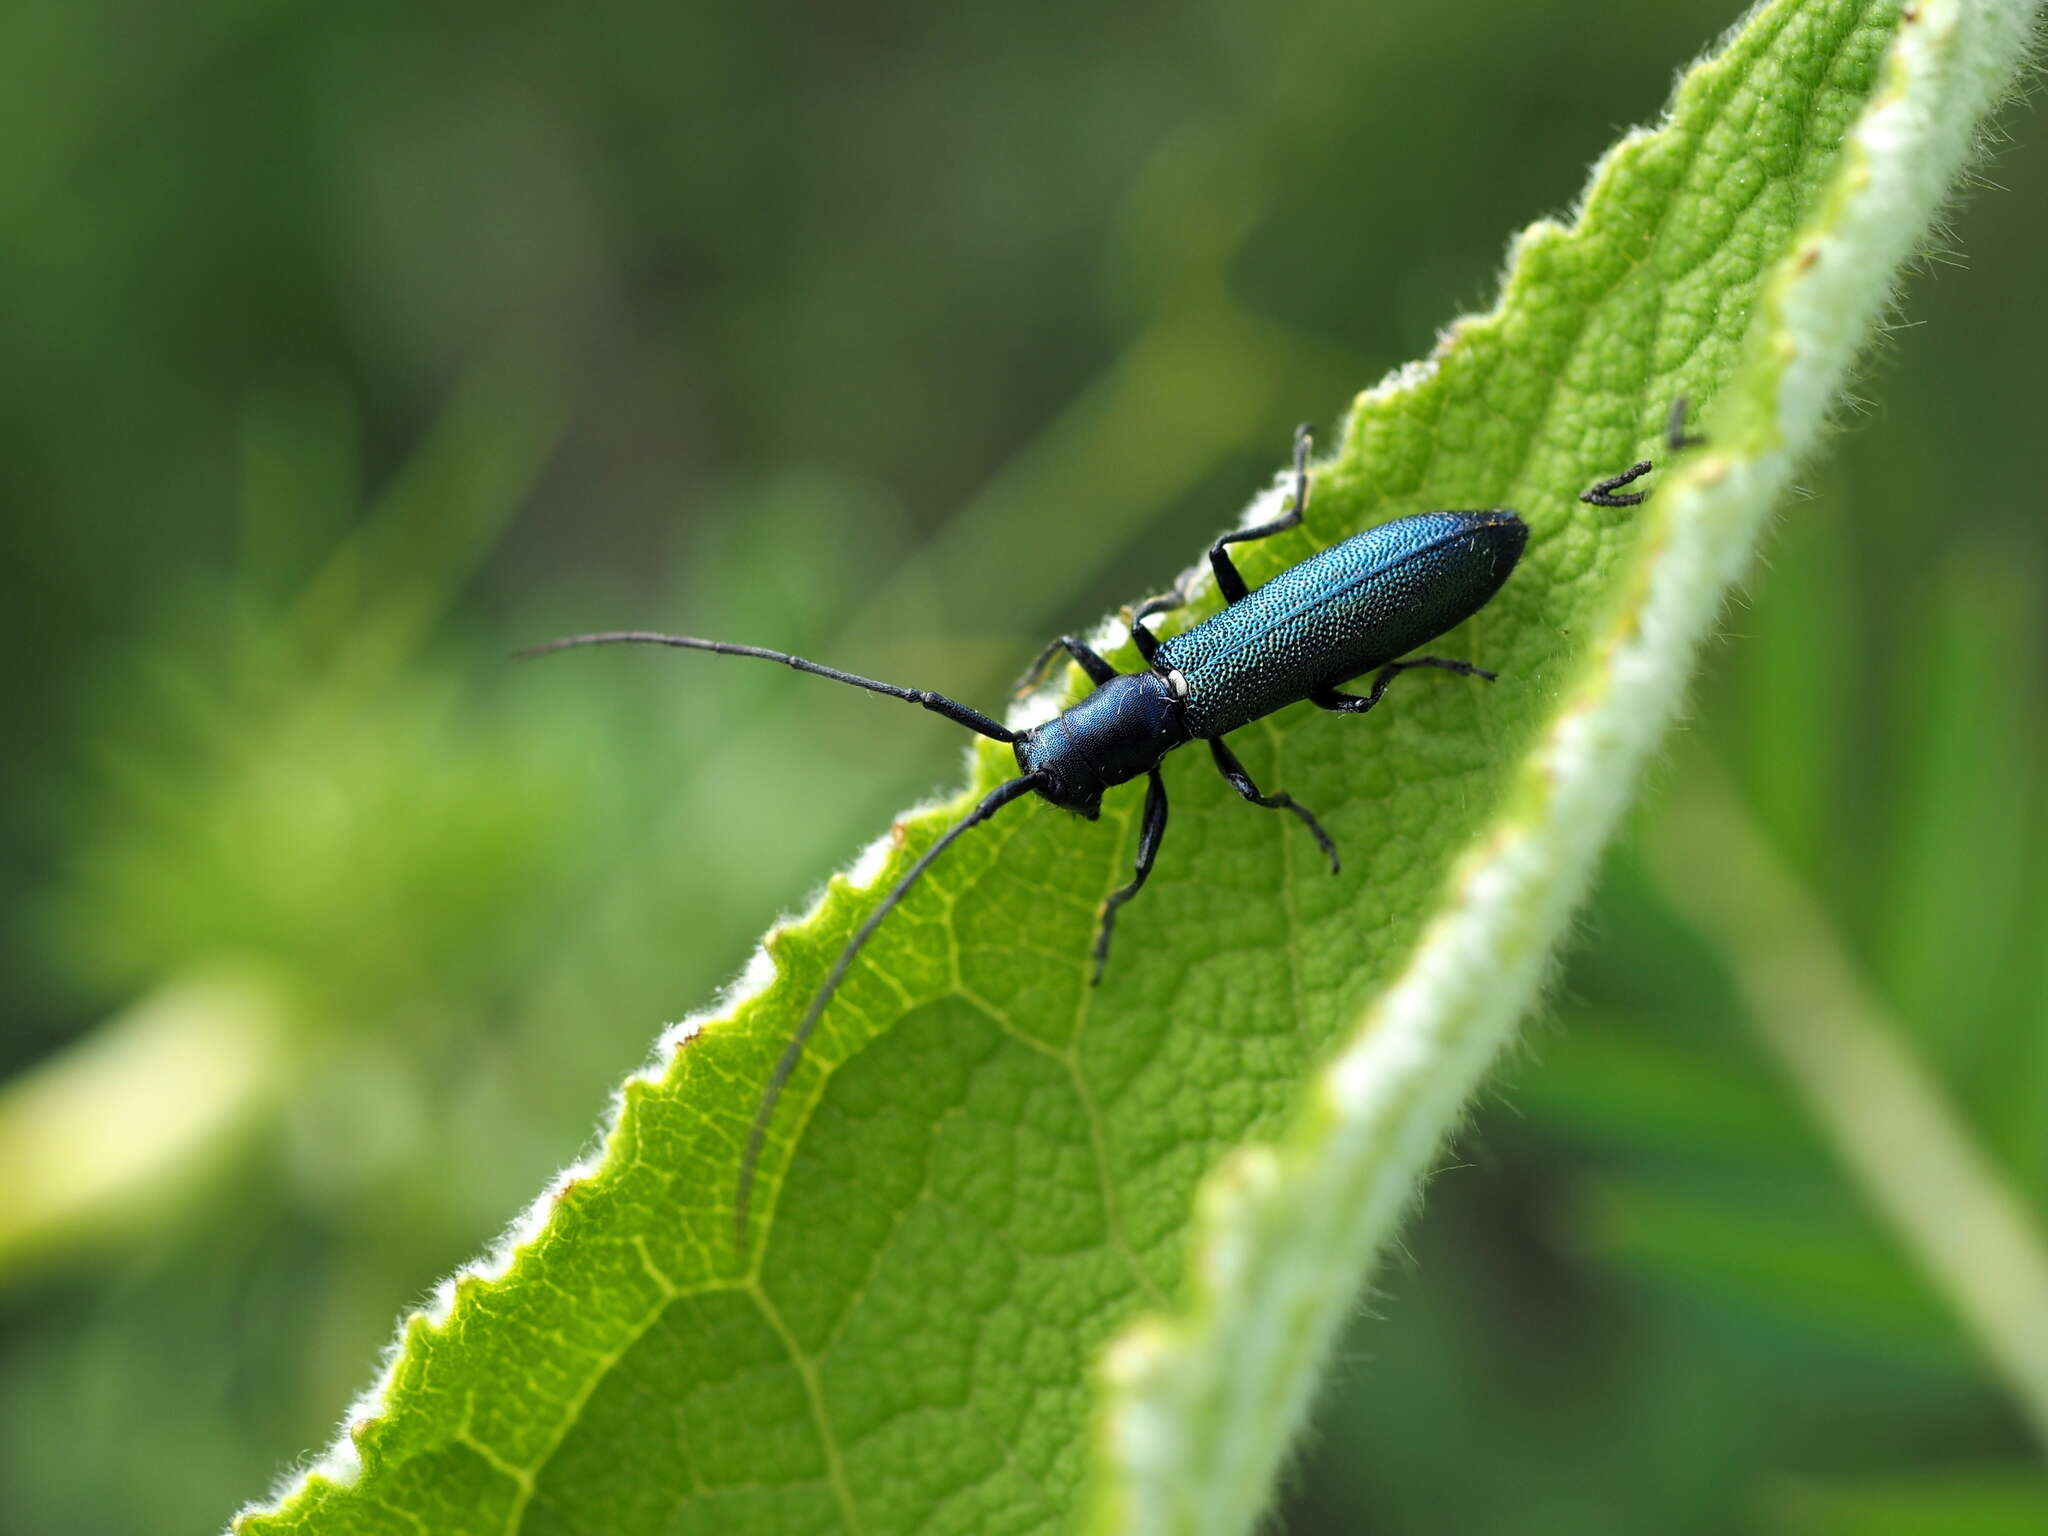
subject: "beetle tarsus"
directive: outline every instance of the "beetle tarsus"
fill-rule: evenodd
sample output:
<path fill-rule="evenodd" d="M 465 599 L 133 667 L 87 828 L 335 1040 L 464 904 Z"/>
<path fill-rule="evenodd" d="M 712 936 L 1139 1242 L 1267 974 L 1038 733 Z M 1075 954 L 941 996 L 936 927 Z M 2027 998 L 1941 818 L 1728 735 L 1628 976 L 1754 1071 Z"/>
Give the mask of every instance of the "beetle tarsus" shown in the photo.
<path fill-rule="evenodd" d="M 1631 484 L 1653 469 L 1653 461 L 1643 459 L 1622 473 L 1597 482 L 1578 496 L 1579 500 L 1590 505 L 1615 508 L 1638 506 L 1647 499 L 1648 491 L 1617 494 L 1621 487 Z M 1688 397 L 1681 395 L 1674 398 L 1667 417 L 1664 436 L 1670 451 L 1675 452 L 1705 443 L 1704 436 L 1686 433 L 1685 421 L 1689 406 Z"/>
<path fill-rule="evenodd" d="M 1616 494 L 1621 487 L 1631 484 L 1654 469 L 1653 461 L 1643 459 L 1621 473 L 1599 481 L 1579 494 L 1578 500 L 1590 505 L 1613 508 L 1630 507 L 1642 504 L 1647 498 L 1647 491 Z"/>

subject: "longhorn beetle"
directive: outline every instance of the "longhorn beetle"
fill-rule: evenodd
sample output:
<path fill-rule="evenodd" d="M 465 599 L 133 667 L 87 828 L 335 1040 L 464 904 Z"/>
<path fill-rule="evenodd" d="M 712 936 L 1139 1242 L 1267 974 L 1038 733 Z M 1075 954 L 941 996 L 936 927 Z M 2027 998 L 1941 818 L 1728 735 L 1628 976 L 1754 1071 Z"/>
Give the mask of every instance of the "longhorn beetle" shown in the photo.
<path fill-rule="evenodd" d="M 831 999 L 869 938 L 938 857 L 964 833 L 1030 792 L 1093 821 L 1105 790 L 1142 776 L 1148 779 L 1132 879 L 1104 900 L 1092 952 L 1091 984 L 1100 983 L 1119 909 L 1139 892 L 1151 872 L 1168 819 L 1160 762 L 1191 740 L 1205 740 L 1221 776 L 1250 804 L 1296 815 L 1338 872 L 1338 850 L 1312 812 L 1284 793 L 1263 793 L 1223 739 L 1227 733 L 1299 701 L 1341 714 L 1364 714 L 1378 704 L 1394 678 L 1408 669 L 1433 668 L 1490 681 L 1497 675 L 1462 660 L 1408 653 L 1462 623 L 1490 600 L 1514 570 L 1527 542 L 1528 527 L 1513 510 L 1437 511 L 1407 516 L 1354 535 L 1288 568 L 1254 591 L 1248 589 L 1227 548 L 1298 527 L 1309 498 L 1310 431 L 1305 425 L 1295 433 L 1292 496 L 1281 517 L 1219 536 L 1206 553 L 1226 607 L 1170 640 L 1159 641 L 1145 622 L 1188 601 L 1180 590 L 1144 601 L 1129 617 L 1130 633 L 1146 667 L 1123 675 L 1081 639 L 1063 634 L 1039 653 L 1018 690 L 1034 687 L 1063 650 L 1095 685 L 1093 692 L 1051 720 L 1018 732 L 945 695 L 862 677 L 780 651 L 645 630 L 580 634 L 527 648 L 522 657 L 590 644 L 651 644 L 759 658 L 920 706 L 1012 748 L 1021 773 L 993 789 L 916 860 L 846 942 L 782 1053 L 762 1095 L 745 1144 L 735 1197 L 735 1241 L 744 1249 L 751 1183 L 777 1103 Z M 1651 469 L 1647 460 L 1582 494 L 1596 506 L 1633 505 L 1643 496 L 1613 494 Z M 1362 695 L 1342 693 L 1336 686 L 1371 671 L 1374 679 Z M 1683 402 L 1673 409 L 1670 443 L 1680 447 Z"/>

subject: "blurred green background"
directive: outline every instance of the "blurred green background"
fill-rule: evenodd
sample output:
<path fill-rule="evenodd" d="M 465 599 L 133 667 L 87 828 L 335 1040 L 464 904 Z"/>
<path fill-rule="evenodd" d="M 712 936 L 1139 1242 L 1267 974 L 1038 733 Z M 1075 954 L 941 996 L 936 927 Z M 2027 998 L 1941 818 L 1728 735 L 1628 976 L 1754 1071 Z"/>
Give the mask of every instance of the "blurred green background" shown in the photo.
<path fill-rule="evenodd" d="M 661 1025 L 707 1003 L 765 929 L 908 802 L 955 779 L 955 733 L 776 670 L 615 652 L 512 667 L 510 647 L 569 629 L 645 624 L 774 645 L 992 702 L 1044 636 L 1161 586 L 1280 464 L 1294 421 L 1320 423 L 1490 293 L 1511 230 L 1567 206 L 1618 129 L 1655 116 L 1675 70 L 1735 17 L 1726 2 L 1378 7 L 1333 4 L 676 6 L 116 4 L 18 13 L 0 122 L 5 799 L 0 808 L 0 1531 L 204 1531 L 328 1434 L 406 1308 L 576 1156 Z M 2048 122 L 2036 101 L 1952 224 L 1963 267 L 1930 265 L 1726 628 L 1689 721 L 1536 1019 L 1362 1312 L 1284 1501 L 1290 1531 L 2043 1531 L 2040 1426 L 1819 1127 L 1814 1089 L 1786 1076 L 1737 985 L 1746 957 L 1672 905 L 1672 862 L 1648 860 L 1692 786 L 1721 783 L 1810 896 L 1885 1030 L 2038 1229 L 2048 1196 L 2048 456 L 2042 440 Z"/>

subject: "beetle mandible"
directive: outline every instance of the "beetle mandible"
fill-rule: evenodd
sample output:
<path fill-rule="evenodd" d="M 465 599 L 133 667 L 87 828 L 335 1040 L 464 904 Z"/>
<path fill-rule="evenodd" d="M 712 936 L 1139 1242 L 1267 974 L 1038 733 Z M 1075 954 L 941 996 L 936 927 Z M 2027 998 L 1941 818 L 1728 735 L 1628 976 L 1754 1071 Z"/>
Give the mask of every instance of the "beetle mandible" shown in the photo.
<path fill-rule="evenodd" d="M 1338 871 L 1337 848 L 1310 810 L 1283 793 L 1263 793 L 1223 739 L 1227 733 L 1299 701 L 1336 713 L 1364 714 L 1378 704 L 1394 678 L 1408 669 L 1434 668 L 1491 681 L 1496 675 L 1462 660 L 1410 653 L 1478 612 L 1505 583 L 1526 547 L 1528 527 L 1513 510 L 1435 511 L 1404 517 L 1356 534 L 1284 570 L 1256 590 L 1248 589 L 1227 548 L 1299 526 L 1309 498 L 1309 428 L 1295 435 L 1292 497 L 1279 518 L 1221 535 L 1206 553 L 1226 607 L 1170 640 L 1159 641 L 1145 621 L 1187 601 L 1179 591 L 1145 601 L 1129 617 L 1130 633 L 1146 667 L 1125 675 L 1072 634 L 1051 641 L 1024 676 L 1028 689 L 1063 650 L 1096 686 L 1091 693 L 1047 722 L 1019 731 L 944 695 L 873 680 L 771 649 L 647 631 L 583 633 L 529 648 L 522 656 L 587 645 L 638 643 L 755 657 L 918 705 L 1012 748 L 1020 773 L 996 787 L 917 859 L 847 941 L 781 1055 L 761 1098 L 745 1144 L 735 1201 L 735 1233 L 743 1248 L 753 1176 L 777 1103 L 830 1001 L 869 938 L 938 857 L 962 834 L 1029 793 L 1094 821 L 1106 790 L 1142 776 L 1148 780 L 1132 879 L 1104 900 L 1092 953 L 1091 984 L 1100 981 L 1119 909 L 1140 891 L 1151 873 L 1168 818 L 1160 764 L 1169 752 L 1204 739 L 1219 772 L 1246 802 L 1297 816 Z M 1374 679 L 1362 694 L 1342 693 L 1337 686 L 1371 671 Z M 1646 464 L 1595 489 L 1611 492 L 1648 469 Z"/>

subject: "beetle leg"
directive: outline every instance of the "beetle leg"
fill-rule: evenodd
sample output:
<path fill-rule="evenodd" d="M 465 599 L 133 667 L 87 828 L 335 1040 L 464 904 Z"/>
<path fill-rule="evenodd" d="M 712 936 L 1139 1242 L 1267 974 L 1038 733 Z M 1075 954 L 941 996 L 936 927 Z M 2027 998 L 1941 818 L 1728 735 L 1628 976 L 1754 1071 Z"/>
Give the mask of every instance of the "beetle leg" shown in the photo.
<path fill-rule="evenodd" d="M 1150 664 L 1161 643 L 1143 621 L 1156 614 L 1171 611 L 1186 604 L 1186 596 L 1177 589 L 1172 592 L 1148 599 L 1131 614 L 1130 624 L 1132 637 L 1144 660 Z"/>
<path fill-rule="evenodd" d="M 1210 738 L 1209 745 L 1218 770 L 1247 802 L 1266 808 L 1291 811 L 1303 821 L 1329 860 L 1333 875 L 1341 870 L 1337 848 L 1311 811 L 1284 793 L 1269 795 L 1261 793 L 1243 766 L 1221 737 Z"/>
<path fill-rule="evenodd" d="M 1606 507 L 1625 507 L 1639 505 L 1646 499 L 1648 492 L 1615 494 L 1622 487 L 1632 483 L 1653 469 L 1653 461 L 1644 460 L 1618 475 L 1599 481 L 1579 495 L 1579 500 L 1591 505 Z M 1665 437 L 1671 452 L 1702 444 L 1705 437 L 1684 431 L 1689 402 L 1685 396 L 1674 397 L 1667 419 Z"/>
<path fill-rule="evenodd" d="M 1327 688 L 1311 694 L 1310 701 L 1320 708 L 1333 712 L 1362 714 L 1373 708 L 1381 699 L 1394 677 L 1407 670 L 1426 667 L 1440 669 L 1489 681 L 1495 681 L 1497 674 L 1461 660 L 1424 656 L 1389 663 L 1378 670 L 1369 691 L 1363 696 L 1349 695 L 1332 688 Z"/>
<path fill-rule="evenodd" d="M 1228 544 L 1254 541 L 1294 528 L 1301 523 L 1309 495 L 1310 485 L 1307 462 L 1312 443 L 1311 429 L 1304 423 L 1297 428 L 1294 449 L 1294 491 L 1288 511 L 1281 516 L 1266 523 L 1224 534 L 1209 548 L 1208 557 L 1227 605 L 1236 603 L 1247 595 L 1248 587 L 1227 552 Z"/>
<path fill-rule="evenodd" d="M 1030 692 L 1043 683 L 1055 656 L 1063 649 L 1098 688 L 1118 674 L 1113 667 L 1086 643 L 1071 635 L 1063 635 L 1050 642 L 1044 647 L 1017 682 L 1015 692 L 1020 695 Z"/>
<path fill-rule="evenodd" d="M 1092 954 L 1095 963 L 1090 985 L 1099 985 L 1105 965 L 1118 908 L 1138 893 L 1151 872 L 1167 821 L 1168 805 L 1162 777 L 1155 767 L 1148 775 L 1148 788 L 1140 827 L 1133 880 L 1107 897 L 1102 906 L 1098 933 Z"/>
<path fill-rule="evenodd" d="M 1206 553 L 1227 607 L 1245 598 L 1249 589 L 1226 549 L 1229 544 L 1258 540 L 1299 526 L 1309 496 L 1310 482 L 1307 463 L 1312 444 L 1312 431 L 1305 423 L 1296 429 L 1294 453 L 1294 491 L 1288 511 L 1270 522 L 1222 534 Z M 1146 600 L 1131 615 L 1131 632 L 1142 657 L 1150 663 L 1161 643 L 1143 621 L 1157 614 L 1171 611 L 1187 603 L 1186 593 L 1177 590 Z"/>
<path fill-rule="evenodd" d="M 1687 397 L 1681 395 L 1674 398 L 1667 422 L 1666 439 L 1671 451 L 1676 452 L 1688 447 L 1702 445 L 1705 441 L 1704 435 L 1688 434 L 1685 430 L 1685 421 L 1689 403 Z"/>
<path fill-rule="evenodd" d="M 1647 498 L 1648 492 L 1616 493 L 1622 487 L 1630 484 L 1652 470 L 1654 462 L 1644 459 L 1622 473 L 1599 481 L 1579 495 L 1578 499 L 1586 504 L 1603 507 L 1629 507 L 1641 504 Z"/>

